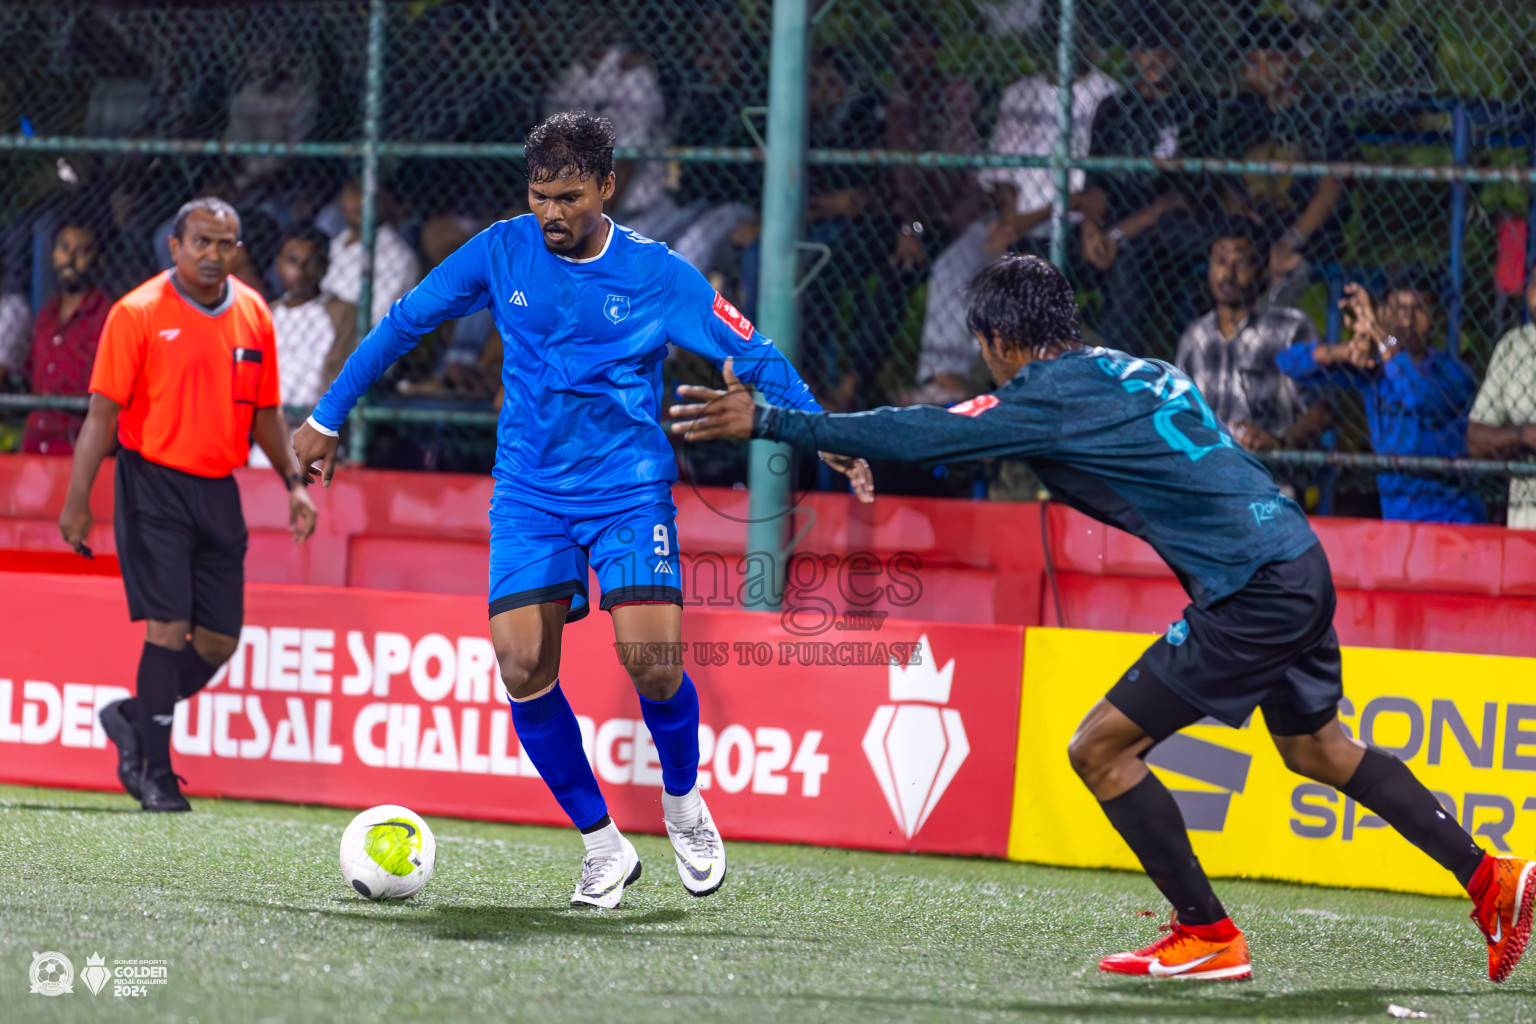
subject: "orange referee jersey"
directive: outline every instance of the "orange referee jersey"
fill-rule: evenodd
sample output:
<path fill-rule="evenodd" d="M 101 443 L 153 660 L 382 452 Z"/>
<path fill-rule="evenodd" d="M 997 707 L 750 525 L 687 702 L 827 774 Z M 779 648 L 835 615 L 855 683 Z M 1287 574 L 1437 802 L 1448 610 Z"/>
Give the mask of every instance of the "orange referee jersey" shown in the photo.
<path fill-rule="evenodd" d="M 209 312 L 182 296 L 166 270 L 121 298 L 110 310 L 101 334 L 89 389 L 122 405 L 117 431 L 122 445 L 153 462 L 202 477 L 223 477 L 248 461 L 252 420 L 256 409 L 280 405 L 275 336 L 267 304 L 258 293 L 231 276 L 225 301 Z"/>

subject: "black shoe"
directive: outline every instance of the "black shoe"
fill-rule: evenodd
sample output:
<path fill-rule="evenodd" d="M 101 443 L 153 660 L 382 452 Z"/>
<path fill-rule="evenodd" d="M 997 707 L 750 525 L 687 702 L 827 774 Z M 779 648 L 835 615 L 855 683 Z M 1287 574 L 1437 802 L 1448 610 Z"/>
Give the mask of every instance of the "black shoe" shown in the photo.
<path fill-rule="evenodd" d="M 124 706 L 130 698 L 124 698 L 103 707 L 99 714 L 99 719 L 106 734 L 117 748 L 118 753 L 117 776 L 124 790 L 136 799 L 142 799 L 140 780 L 142 765 L 141 745 L 135 726 L 125 713 Z"/>
<path fill-rule="evenodd" d="M 179 789 L 178 782 L 185 783 L 185 779 L 176 774 L 168 765 L 152 768 L 146 765 L 141 778 L 141 805 L 144 810 L 155 812 L 190 812 L 192 808 Z"/>

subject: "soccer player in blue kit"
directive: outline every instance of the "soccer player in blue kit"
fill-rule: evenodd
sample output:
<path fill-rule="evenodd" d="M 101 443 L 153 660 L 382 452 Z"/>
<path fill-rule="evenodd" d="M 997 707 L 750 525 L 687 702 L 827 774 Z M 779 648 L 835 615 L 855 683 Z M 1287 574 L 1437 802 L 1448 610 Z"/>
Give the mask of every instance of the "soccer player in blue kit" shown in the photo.
<path fill-rule="evenodd" d="M 663 361 L 669 341 L 722 365 L 730 357 L 743 377 L 789 407 L 816 413 L 820 408 L 790 363 L 692 267 L 665 246 L 617 225 L 602 212 L 614 192 L 613 130 L 608 121 L 579 111 L 553 115 L 526 139 L 531 214 L 494 224 L 462 246 L 397 303 L 360 344 L 292 442 L 306 475 L 318 461 L 327 486 L 335 469 L 338 431 L 353 405 L 386 368 L 441 322 L 489 307 L 504 343 L 503 388 L 490 520 L 489 599 L 490 631 L 521 746 L 583 837 L 586 850 L 572 904 L 613 908 L 642 871 L 635 849 L 613 823 L 582 745 L 579 725 L 558 680 L 563 625 L 589 613 L 588 560 L 595 569 L 623 664 L 633 681 L 661 765 L 663 817 L 687 891 L 700 897 L 718 890 L 727 872 L 724 846 L 697 784 L 699 709 L 696 688 L 677 659 L 653 654 L 681 649 L 681 594 L 672 484 L 677 478 L 675 455 L 659 421 Z M 869 501 L 869 469 L 863 461 L 822 454 Z"/>

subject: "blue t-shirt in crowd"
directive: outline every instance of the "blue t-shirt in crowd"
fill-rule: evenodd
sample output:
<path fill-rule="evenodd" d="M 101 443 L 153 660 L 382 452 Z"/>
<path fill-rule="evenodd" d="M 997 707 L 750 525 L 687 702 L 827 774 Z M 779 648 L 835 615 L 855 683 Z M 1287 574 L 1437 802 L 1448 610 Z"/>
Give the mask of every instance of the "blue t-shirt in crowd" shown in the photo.
<path fill-rule="evenodd" d="M 1404 350 L 1381 367 L 1367 372 L 1348 364 L 1319 365 L 1315 358 L 1316 342 L 1296 344 L 1277 354 L 1277 366 L 1299 383 L 1314 386 L 1329 384 L 1363 391 L 1373 450 L 1382 455 L 1466 457 L 1468 416 L 1477 388 L 1475 376 L 1463 362 L 1444 350 L 1431 347 L 1417 360 Z M 1449 478 L 1416 474 L 1382 473 L 1377 476 L 1383 518 L 1403 521 L 1477 523 L 1486 522 L 1486 511 L 1481 499 Z"/>
<path fill-rule="evenodd" d="M 918 406 L 830 416 L 769 407 L 757 419 L 757 434 L 807 449 L 913 462 L 1001 457 L 1025 457 L 1052 495 L 1084 513 L 1146 540 L 1174 571 L 1195 603 L 1203 608 L 1241 589 L 1262 565 L 1295 559 L 1318 543 L 1300 506 L 1280 493 L 1269 470 L 1235 442 L 1185 374 L 1168 364 L 1102 348 L 1087 348 L 1027 364 L 998 390 L 952 407 Z"/>
<path fill-rule="evenodd" d="M 533 215 L 496 223 L 467 242 L 396 303 L 360 344 L 313 412 L 316 422 L 335 430 L 378 375 L 441 322 L 488 308 L 504 344 L 502 379 L 506 394 L 497 427 L 496 497 L 563 514 L 603 514 L 649 501 L 678 478 L 672 446 L 659 424 L 663 363 L 669 342 L 708 358 L 717 367 L 732 356 L 736 373 L 780 404 L 817 412 L 820 408 L 793 367 L 699 272 L 665 246 L 609 221 L 603 251 L 587 260 L 575 260 L 549 252 Z"/>

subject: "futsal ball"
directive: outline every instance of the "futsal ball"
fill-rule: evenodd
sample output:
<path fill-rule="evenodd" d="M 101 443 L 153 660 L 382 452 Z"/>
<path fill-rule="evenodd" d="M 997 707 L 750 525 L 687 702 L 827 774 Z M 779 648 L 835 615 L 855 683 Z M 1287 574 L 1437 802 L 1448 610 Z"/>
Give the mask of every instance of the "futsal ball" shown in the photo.
<path fill-rule="evenodd" d="M 340 868 L 345 881 L 365 898 L 376 900 L 408 897 L 419 891 L 431 879 L 435 865 L 435 839 L 426 822 L 407 808 L 396 805 L 380 805 L 364 811 L 355 817 L 343 833 L 340 848 Z"/>

